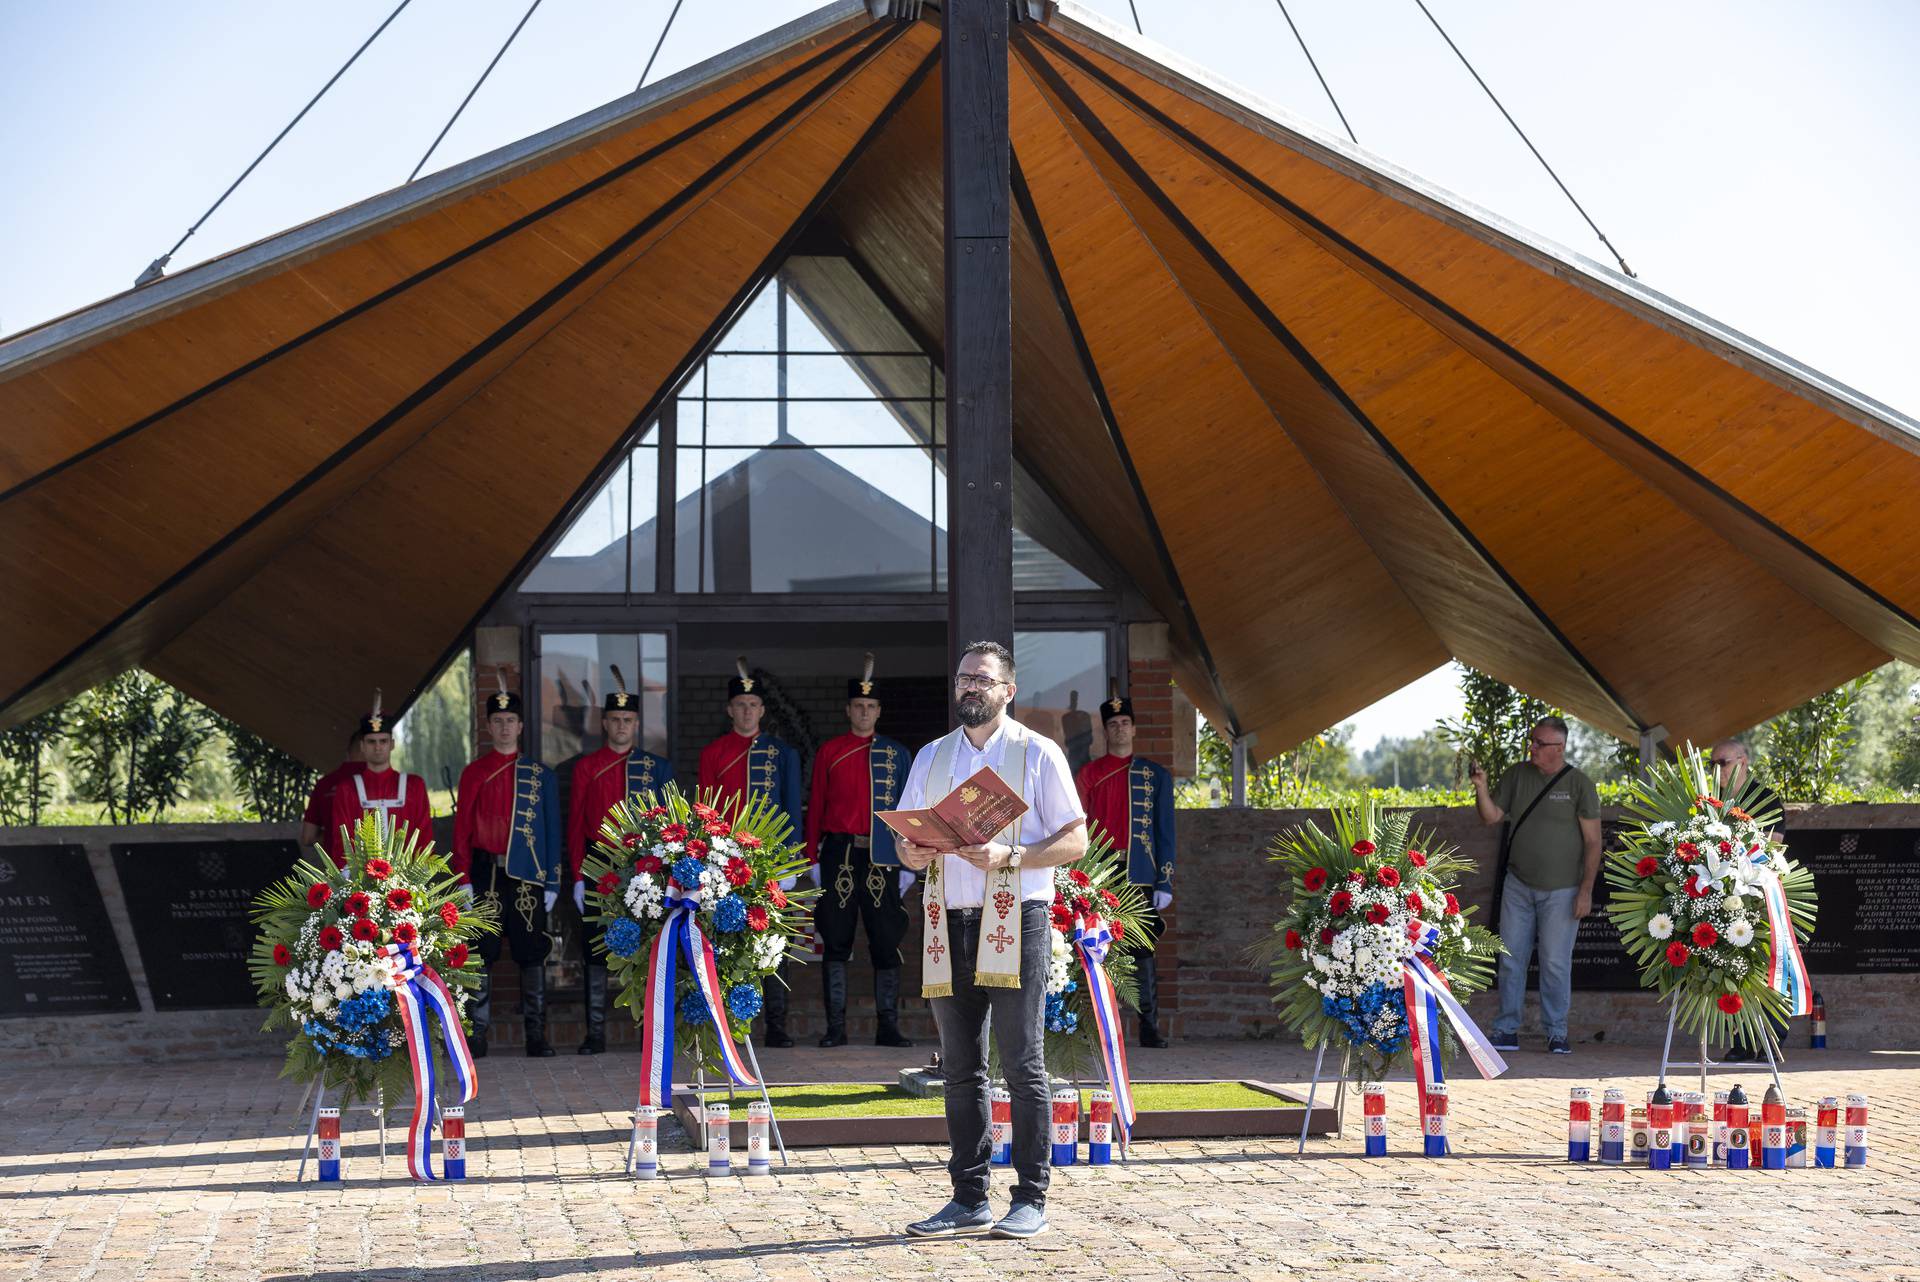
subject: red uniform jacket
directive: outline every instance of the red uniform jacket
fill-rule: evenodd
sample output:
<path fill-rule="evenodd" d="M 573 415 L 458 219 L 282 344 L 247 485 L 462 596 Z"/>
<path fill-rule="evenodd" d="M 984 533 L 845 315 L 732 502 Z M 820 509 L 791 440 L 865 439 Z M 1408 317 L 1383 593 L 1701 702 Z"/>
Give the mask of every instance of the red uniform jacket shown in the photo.
<path fill-rule="evenodd" d="M 391 769 L 379 772 L 363 767 L 358 774 L 345 777 L 338 782 L 334 790 L 326 832 L 328 852 L 338 865 L 345 866 L 342 854 L 337 847 L 339 829 L 356 826 L 365 812 L 384 813 L 390 821 L 418 833 L 422 844 L 431 841 L 433 836 L 430 803 L 426 781 L 419 775 L 407 774 Z M 363 808 L 360 801 L 362 790 L 370 803 L 401 797 L 404 783 L 404 801 L 400 806 Z"/>

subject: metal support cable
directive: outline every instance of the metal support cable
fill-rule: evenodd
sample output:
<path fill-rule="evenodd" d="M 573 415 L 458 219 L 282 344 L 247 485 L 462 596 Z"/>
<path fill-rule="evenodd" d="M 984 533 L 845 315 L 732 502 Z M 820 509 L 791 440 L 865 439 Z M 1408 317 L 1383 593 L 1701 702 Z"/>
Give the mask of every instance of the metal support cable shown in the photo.
<path fill-rule="evenodd" d="M 636 92 L 643 88 L 681 7 L 683 0 L 675 0 L 673 7 L 636 86 Z"/>
<path fill-rule="evenodd" d="M 1144 35 L 1144 31 L 1139 16 L 1135 0 L 1128 0 L 1130 10 L 1136 29 L 1137 33 Z"/>
<path fill-rule="evenodd" d="M 1624 274 L 1637 279 L 1637 275 L 1552 168 L 1431 12 L 1423 0 L 1413 0 L 1531 152 L 1601 242 L 1615 258 Z"/>
<path fill-rule="evenodd" d="M 417 177 L 431 156 L 460 117 L 540 5 L 544 0 L 532 0 L 531 4 L 441 130 L 408 177 L 409 184 Z"/>
<path fill-rule="evenodd" d="M 400 0 L 399 4 L 267 146 L 212 205 L 187 230 L 170 250 L 152 262 L 134 283 L 137 288 L 159 279 L 171 258 L 206 221 L 319 101 L 412 1 Z"/>
<path fill-rule="evenodd" d="M 1283 0 L 1275 1 L 1315 75 L 1327 96 L 1350 139 L 1357 145 L 1357 138 L 1342 110 L 1326 79 L 1320 70 L 1297 26 L 1291 16 Z"/>

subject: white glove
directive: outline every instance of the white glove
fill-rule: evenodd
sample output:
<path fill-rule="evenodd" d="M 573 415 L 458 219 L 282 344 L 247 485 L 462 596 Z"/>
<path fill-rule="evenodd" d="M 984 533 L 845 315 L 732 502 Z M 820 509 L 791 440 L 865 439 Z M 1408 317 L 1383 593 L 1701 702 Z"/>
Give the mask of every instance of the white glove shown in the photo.
<path fill-rule="evenodd" d="M 576 906 L 576 910 L 584 917 L 586 905 L 586 889 L 584 881 L 575 881 L 573 889 L 573 900 Z"/>
<path fill-rule="evenodd" d="M 1155 890 L 1152 897 L 1152 905 L 1155 912 L 1163 912 L 1173 903 L 1173 894 L 1169 891 Z"/>
<path fill-rule="evenodd" d="M 798 874 L 794 874 L 782 879 L 779 884 L 783 892 L 792 890 L 797 883 L 798 878 Z"/>
<path fill-rule="evenodd" d="M 898 889 L 900 896 L 904 899 L 917 880 L 917 875 L 911 870 L 902 870 L 898 876 Z"/>
<path fill-rule="evenodd" d="M 546 890 L 544 893 L 544 905 L 547 912 L 551 913 L 558 900 L 558 891 L 554 890 Z"/>
<path fill-rule="evenodd" d="M 458 894 L 461 901 L 462 907 L 470 909 L 474 901 L 473 889 L 469 882 L 463 882 L 458 888 Z"/>
<path fill-rule="evenodd" d="M 809 877 L 813 885 L 817 888 L 821 886 L 821 871 L 820 866 L 817 861 L 809 866 L 808 873 Z"/>

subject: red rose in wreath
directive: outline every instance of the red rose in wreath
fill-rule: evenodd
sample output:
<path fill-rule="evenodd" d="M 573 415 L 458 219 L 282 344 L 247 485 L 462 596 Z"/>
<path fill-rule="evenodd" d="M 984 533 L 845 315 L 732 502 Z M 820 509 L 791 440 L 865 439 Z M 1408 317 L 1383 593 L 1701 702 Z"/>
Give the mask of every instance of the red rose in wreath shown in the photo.
<path fill-rule="evenodd" d="M 757 905 L 747 909 L 747 921 L 751 930 L 757 932 L 763 932 L 768 929 L 770 922 L 769 916 L 765 908 Z"/>
<path fill-rule="evenodd" d="M 439 915 L 444 925 L 450 929 L 456 926 L 459 920 L 459 909 L 453 902 L 449 901 L 440 906 Z"/>
<path fill-rule="evenodd" d="M 776 879 L 769 879 L 766 885 L 767 892 L 772 902 L 776 907 L 783 908 L 787 907 L 789 903 L 788 898 Z"/>
<path fill-rule="evenodd" d="M 763 844 L 759 838 L 751 834 L 742 833 L 735 838 L 737 844 L 744 850 L 759 850 Z"/>
<path fill-rule="evenodd" d="M 395 911 L 404 911 L 412 907 L 412 895 L 409 889 L 402 887 L 397 887 L 387 892 L 385 899 L 389 908 Z"/>
<path fill-rule="evenodd" d="M 1460 906 L 1455 895 L 1449 892 L 1445 896 L 1445 915 L 1458 915 L 1460 912 Z"/>
<path fill-rule="evenodd" d="M 1388 908 L 1384 905 L 1376 904 L 1369 908 L 1366 914 L 1366 918 L 1369 923 L 1375 925 L 1385 924 L 1390 914 Z"/>
<path fill-rule="evenodd" d="M 1740 1012 L 1744 1004 L 1743 999 L 1740 995 L 1732 993 L 1721 994 L 1717 999 L 1718 1008 L 1725 1014 L 1734 1015 Z"/>
<path fill-rule="evenodd" d="M 675 823 L 665 826 L 662 830 L 661 835 L 664 841 L 671 842 L 684 842 L 688 835 L 688 830 L 684 824 Z"/>
<path fill-rule="evenodd" d="M 620 880 L 617 873 L 610 871 L 601 876 L 596 883 L 596 890 L 603 895 L 611 895 L 617 892 L 619 888 Z"/>
<path fill-rule="evenodd" d="M 469 957 L 469 949 L 467 944 L 463 942 L 454 944 L 447 952 L 446 957 L 447 964 L 455 970 L 464 967 Z"/>
<path fill-rule="evenodd" d="M 1320 933 L 1319 937 L 1321 945 L 1326 945 L 1331 944 L 1334 938 L 1334 931 L 1330 928 L 1323 928 Z"/>
<path fill-rule="evenodd" d="M 331 897 L 333 892 L 330 886 L 324 882 L 316 882 L 309 886 L 307 893 L 307 902 L 310 908 L 316 909 L 322 907 Z"/>
<path fill-rule="evenodd" d="M 737 887 L 744 887 L 753 881 L 753 871 L 749 863 L 741 858 L 730 858 L 726 866 L 725 875 L 730 885 Z"/>
<path fill-rule="evenodd" d="M 1104 889 L 1098 892 L 1103 902 L 1108 908 L 1113 909 L 1119 907 L 1119 901 L 1117 897 L 1113 892 Z"/>
<path fill-rule="evenodd" d="M 365 868 L 367 875 L 377 880 L 383 880 L 392 874 L 393 869 L 389 861 L 381 858 L 368 859 Z"/>
<path fill-rule="evenodd" d="M 417 938 L 416 928 L 409 922 L 401 922 L 394 927 L 391 933 L 391 937 L 394 941 L 404 944 L 413 944 Z"/>
<path fill-rule="evenodd" d="M 1288 929 L 1285 933 L 1284 944 L 1289 951 L 1298 951 L 1302 945 L 1302 938 L 1296 930 Z"/>
<path fill-rule="evenodd" d="M 1408 850 L 1408 858 L 1411 864 L 1416 867 L 1423 867 L 1427 866 L 1428 860 L 1425 854 L 1415 849 Z"/>
<path fill-rule="evenodd" d="M 1405 897 L 1405 905 L 1410 912 L 1417 914 L 1422 913 L 1424 906 L 1424 901 L 1417 892 L 1409 892 Z"/>
<path fill-rule="evenodd" d="M 275 944 L 273 951 L 273 959 L 276 964 L 283 967 L 290 965 L 293 959 L 290 949 L 285 944 Z"/>
<path fill-rule="evenodd" d="M 1352 895 L 1343 889 L 1331 896 L 1328 902 L 1328 909 L 1335 916 L 1345 915 L 1350 909 L 1352 902 Z"/>
<path fill-rule="evenodd" d="M 1109 923 L 1112 940 L 1117 943 L 1121 941 L 1124 935 L 1124 930 L 1123 923 L 1116 920 Z"/>
<path fill-rule="evenodd" d="M 1685 943 L 1678 941 L 1669 944 L 1665 953 L 1666 959 L 1670 965 L 1677 967 L 1684 967 L 1690 959 L 1691 952 Z"/>
<path fill-rule="evenodd" d="M 378 929 L 369 919 L 359 918 L 354 921 L 350 932 L 354 939 L 364 942 L 378 942 Z"/>
<path fill-rule="evenodd" d="M 364 892 L 356 891 L 348 896 L 344 902 L 344 908 L 347 913 L 357 918 L 364 918 L 369 915 L 371 907 L 371 898 Z"/>
<path fill-rule="evenodd" d="M 339 951 L 343 946 L 344 938 L 338 926 L 328 925 L 321 930 L 318 937 L 318 943 L 324 951 L 330 952 Z"/>
<path fill-rule="evenodd" d="M 1086 887 L 1090 885 L 1090 877 L 1083 871 L 1077 868 L 1069 870 L 1069 877 L 1074 884 L 1081 887 Z"/>
<path fill-rule="evenodd" d="M 1376 871 L 1376 879 L 1381 886 L 1392 888 L 1397 887 L 1401 880 L 1400 874 L 1397 869 L 1390 866 L 1384 866 Z"/>
<path fill-rule="evenodd" d="M 1350 884 L 1363 884 L 1365 880 L 1365 875 L 1363 871 L 1356 869 L 1349 872 L 1346 879 Z"/>
<path fill-rule="evenodd" d="M 1689 860 L 1698 858 L 1700 851 L 1692 842 L 1682 841 L 1676 845 L 1676 853 Z"/>
<path fill-rule="evenodd" d="M 1713 946 L 1718 942 L 1719 938 L 1716 928 L 1709 922 L 1700 922 L 1693 928 L 1691 935 L 1694 945 L 1699 948 L 1708 948 Z"/>
<path fill-rule="evenodd" d="M 1376 852 L 1377 847 L 1370 841 L 1361 840 L 1352 846 L 1352 853 L 1363 858 L 1370 856 Z"/>
<path fill-rule="evenodd" d="M 1317 892 L 1323 889 L 1328 879 L 1328 873 L 1325 868 L 1316 866 L 1307 870 L 1303 876 L 1303 886 L 1309 892 Z"/>
<path fill-rule="evenodd" d="M 710 847 L 706 842 L 697 838 L 686 841 L 686 849 L 688 854 L 697 858 L 703 858 L 709 853 Z"/>
<path fill-rule="evenodd" d="M 1644 879 L 1655 875 L 1659 867 L 1659 860 L 1653 856 L 1646 856 L 1638 860 L 1635 866 L 1636 874 Z"/>
<path fill-rule="evenodd" d="M 1084 897 L 1076 897 L 1072 902 L 1072 907 L 1075 914 L 1088 917 L 1092 911 L 1090 901 Z"/>

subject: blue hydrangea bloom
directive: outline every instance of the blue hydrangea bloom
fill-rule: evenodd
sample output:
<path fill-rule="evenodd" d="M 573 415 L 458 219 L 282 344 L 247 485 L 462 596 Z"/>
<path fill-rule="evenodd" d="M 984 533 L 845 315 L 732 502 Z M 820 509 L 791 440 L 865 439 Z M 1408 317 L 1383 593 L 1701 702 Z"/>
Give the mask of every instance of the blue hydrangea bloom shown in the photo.
<path fill-rule="evenodd" d="M 336 1021 L 340 1027 L 350 1032 L 359 1031 L 377 1024 L 384 1020 L 391 1011 L 392 1001 L 390 992 L 384 989 L 371 989 L 341 1003 Z"/>
<path fill-rule="evenodd" d="M 701 883 L 701 878 L 706 866 L 702 860 L 689 856 L 684 856 L 673 863 L 670 872 L 671 879 L 683 889 L 689 891 L 697 890 Z"/>
<path fill-rule="evenodd" d="M 734 1017 L 744 1020 L 750 1020 L 761 1012 L 763 1004 L 762 995 L 758 987 L 750 983 L 742 982 L 734 986 L 729 992 L 727 999 L 728 1009 Z"/>
<path fill-rule="evenodd" d="M 609 927 L 605 936 L 606 947 L 611 954 L 622 957 L 630 957 L 638 951 L 642 940 L 642 930 L 638 923 L 629 917 L 622 917 Z"/>
<path fill-rule="evenodd" d="M 745 928 L 747 920 L 747 909 L 743 901 L 735 894 L 729 894 L 717 903 L 714 919 L 716 927 L 723 932 L 737 932 Z"/>
<path fill-rule="evenodd" d="M 679 995 L 677 1002 L 680 1021 L 689 1026 L 700 1026 L 711 1022 L 711 1014 L 699 989 L 694 988 Z"/>

